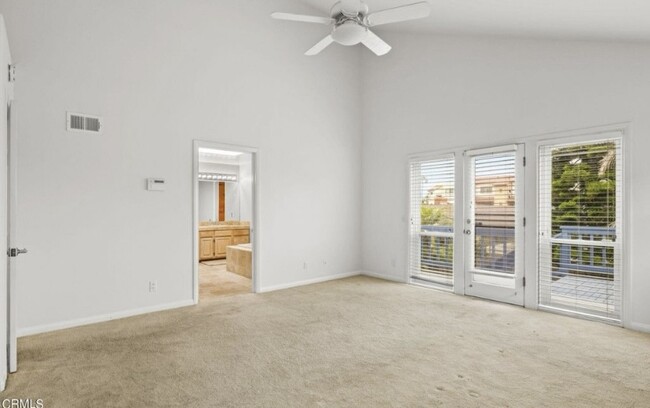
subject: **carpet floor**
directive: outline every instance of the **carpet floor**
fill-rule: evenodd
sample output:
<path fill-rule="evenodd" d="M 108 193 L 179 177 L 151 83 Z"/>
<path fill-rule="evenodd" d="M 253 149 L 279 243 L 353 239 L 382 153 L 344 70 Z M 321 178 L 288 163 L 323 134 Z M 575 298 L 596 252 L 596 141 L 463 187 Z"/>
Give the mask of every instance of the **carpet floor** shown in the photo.
<path fill-rule="evenodd" d="M 357 277 L 257 295 L 250 294 L 222 297 L 190 307 L 44 334 L 19 339 L 19 372 L 10 376 L 2 398 L 42 398 L 46 407 L 487 407 L 650 407 L 650 335 L 592 322 L 363 277 Z"/>

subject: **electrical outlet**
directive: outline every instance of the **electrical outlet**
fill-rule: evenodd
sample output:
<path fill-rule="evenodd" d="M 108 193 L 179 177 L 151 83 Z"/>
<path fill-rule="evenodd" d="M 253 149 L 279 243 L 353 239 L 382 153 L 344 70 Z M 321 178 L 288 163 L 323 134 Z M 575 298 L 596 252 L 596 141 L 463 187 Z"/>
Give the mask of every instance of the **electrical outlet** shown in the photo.
<path fill-rule="evenodd" d="M 157 291 L 157 281 L 150 281 L 149 284 L 149 292 L 152 293 L 156 293 Z"/>
<path fill-rule="evenodd" d="M 394 258 L 392 259 L 391 260 L 391 265 L 393 269 L 396 268 L 396 259 Z"/>
<path fill-rule="evenodd" d="M 303 269 L 306 270 L 308 269 L 308 266 L 306 260 L 303 264 Z"/>

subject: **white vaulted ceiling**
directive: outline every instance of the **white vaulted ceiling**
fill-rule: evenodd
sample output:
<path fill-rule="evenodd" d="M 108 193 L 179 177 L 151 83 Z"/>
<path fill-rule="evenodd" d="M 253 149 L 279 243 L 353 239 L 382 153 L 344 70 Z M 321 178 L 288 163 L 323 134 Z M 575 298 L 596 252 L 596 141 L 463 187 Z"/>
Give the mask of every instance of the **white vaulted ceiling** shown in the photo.
<path fill-rule="evenodd" d="M 630 41 L 650 41 L 650 0 L 429 0 L 432 10 L 429 18 L 384 26 L 380 30 L 438 33 L 509 36 L 566 39 L 621 40 Z M 372 10 L 378 10 L 416 2 L 417 0 L 365 0 Z M 327 14 L 335 0 L 298 0 Z"/>

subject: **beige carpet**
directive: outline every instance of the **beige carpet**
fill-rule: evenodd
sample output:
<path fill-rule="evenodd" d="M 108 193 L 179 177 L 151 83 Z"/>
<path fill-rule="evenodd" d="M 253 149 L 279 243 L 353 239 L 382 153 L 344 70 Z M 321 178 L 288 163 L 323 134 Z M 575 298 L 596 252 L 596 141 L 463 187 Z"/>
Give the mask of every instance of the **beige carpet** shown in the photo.
<path fill-rule="evenodd" d="M 251 279 L 227 271 L 225 259 L 213 261 L 201 262 L 199 265 L 199 301 L 202 302 L 218 296 L 232 295 L 250 293 L 252 289 Z"/>
<path fill-rule="evenodd" d="M 475 407 L 650 407 L 650 336 L 601 324 L 362 277 L 261 294 L 223 297 L 192 307 L 19 339 L 20 372 L 9 377 L 8 389 L 1 397 L 43 398 L 47 407 Z"/>

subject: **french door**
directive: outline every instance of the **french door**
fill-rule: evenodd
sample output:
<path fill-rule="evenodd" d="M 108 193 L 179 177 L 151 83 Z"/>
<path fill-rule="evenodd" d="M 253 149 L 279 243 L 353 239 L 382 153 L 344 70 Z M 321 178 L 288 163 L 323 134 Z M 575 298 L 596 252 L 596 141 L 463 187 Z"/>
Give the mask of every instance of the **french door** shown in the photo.
<path fill-rule="evenodd" d="M 538 157 L 539 167 L 538 219 L 538 272 L 539 308 L 601 319 L 616 324 L 621 324 L 623 292 L 623 246 L 624 242 L 623 223 L 623 191 L 624 185 L 622 133 L 612 132 L 581 137 L 570 141 L 551 141 L 540 144 Z"/>
<path fill-rule="evenodd" d="M 523 306 L 524 300 L 524 231 L 523 204 L 524 162 L 524 145 L 510 145 L 493 148 L 465 151 L 465 182 L 463 231 L 465 255 L 464 266 L 465 294 Z"/>
<path fill-rule="evenodd" d="M 454 259 L 455 185 L 456 181 L 455 172 L 456 163 L 454 155 L 448 155 L 439 157 L 415 159 L 410 162 L 410 220 L 409 243 L 409 283 L 429 286 L 452 291 L 454 287 Z"/>

